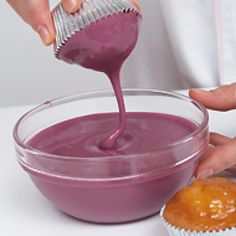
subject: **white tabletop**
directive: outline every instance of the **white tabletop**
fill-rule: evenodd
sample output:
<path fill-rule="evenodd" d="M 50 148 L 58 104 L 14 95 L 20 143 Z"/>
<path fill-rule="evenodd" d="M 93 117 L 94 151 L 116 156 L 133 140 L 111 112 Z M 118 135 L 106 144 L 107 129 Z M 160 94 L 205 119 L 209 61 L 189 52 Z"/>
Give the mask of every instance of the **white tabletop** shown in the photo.
<path fill-rule="evenodd" d="M 120 225 L 114 225 L 110 226 L 85 223 L 74 219 L 63 214 L 52 206 L 38 191 L 33 185 L 26 173 L 20 167 L 16 161 L 14 150 L 12 135 L 12 130 L 15 123 L 20 116 L 27 111 L 30 107 L 14 107 L 10 108 L 4 108 L 0 109 L 0 145 L 1 149 L 0 190 L 0 235 L 9 236 L 19 235 L 30 236 L 50 236 L 54 235 L 59 236 L 65 235 L 72 236 L 112 236 L 127 236 L 166 236 L 168 235 L 161 223 L 158 215 L 145 220 L 133 223 Z M 236 111 L 232 111 L 226 113 L 214 112 L 210 112 L 210 129 L 231 136 L 236 136 Z"/>

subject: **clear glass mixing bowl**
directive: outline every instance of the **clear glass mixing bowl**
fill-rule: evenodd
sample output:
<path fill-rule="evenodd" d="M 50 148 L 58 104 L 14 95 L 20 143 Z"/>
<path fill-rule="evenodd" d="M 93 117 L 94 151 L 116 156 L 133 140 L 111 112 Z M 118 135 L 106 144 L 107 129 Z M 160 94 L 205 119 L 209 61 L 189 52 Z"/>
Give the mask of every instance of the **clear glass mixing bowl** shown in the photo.
<path fill-rule="evenodd" d="M 185 118 L 192 122 L 197 126 L 196 130 L 186 137 L 182 139 L 151 152 L 138 155 L 115 156 L 95 158 L 55 155 L 37 150 L 26 144 L 32 137 L 41 131 L 55 124 L 77 117 L 99 113 L 117 112 L 116 103 L 113 91 L 100 91 L 73 95 L 46 102 L 23 115 L 14 127 L 14 137 L 17 157 L 20 164 L 29 175 L 36 186 L 49 200 L 65 213 L 80 219 L 87 221 L 101 223 L 119 223 L 132 221 L 144 218 L 157 213 L 173 194 L 191 181 L 201 156 L 208 144 L 208 114 L 205 108 L 198 103 L 185 96 L 176 93 L 152 90 L 127 89 L 123 91 L 127 112 L 152 112 L 169 114 Z"/>

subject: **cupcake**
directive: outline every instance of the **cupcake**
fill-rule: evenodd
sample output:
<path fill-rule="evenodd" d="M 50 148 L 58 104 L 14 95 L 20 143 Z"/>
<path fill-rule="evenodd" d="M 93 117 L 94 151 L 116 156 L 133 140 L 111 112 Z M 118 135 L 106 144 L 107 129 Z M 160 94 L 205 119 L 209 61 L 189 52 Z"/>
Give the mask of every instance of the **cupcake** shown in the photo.
<path fill-rule="evenodd" d="M 211 236 L 215 235 L 228 236 L 236 236 L 236 183 L 228 179 L 222 178 L 210 178 L 212 179 L 196 180 L 189 186 L 177 192 L 162 210 L 161 214 L 164 222 L 171 236 L 198 236 L 207 235 Z"/>

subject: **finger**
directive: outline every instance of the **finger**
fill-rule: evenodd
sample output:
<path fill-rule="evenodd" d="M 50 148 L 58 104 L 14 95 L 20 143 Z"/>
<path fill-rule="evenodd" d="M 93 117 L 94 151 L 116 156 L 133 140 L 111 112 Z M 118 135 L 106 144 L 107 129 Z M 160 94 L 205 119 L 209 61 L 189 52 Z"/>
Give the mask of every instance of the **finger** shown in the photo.
<path fill-rule="evenodd" d="M 210 144 L 209 144 L 206 150 L 203 155 L 202 155 L 200 159 L 200 163 L 201 163 L 206 159 L 215 151 L 215 147 Z"/>
<path fill-rule="evenodd" d="M 208 156 L 211 156 L 213 152 L 214 152 L 216 148 L 213 146 L 209 144 L 206 150 L 202 156 L 200 158 L 199 162 L 199 166 L 201 166 L 201 162 L 202 163 L 208 158 L 210 157 Z M 197 170 L 195 174 L 196 175 L 194 176 L 199 178 L 198 175 L 199 175 L 198 170 Z"/>
<path fill-rule="evenodd" d="M 64 7 L 67 11 L 71 13 L 75 12 L 80 9 L 82 2 L 82 0 L 61 0 L 62 3 Z"/>
<path fill-rule="evenodd" d="M 139 10 L 141 10 L 141 7 L 139 3 L 135 0 L 131 0 L 132 4 Z"/>
<path fill-rule="evenodd" d="M 236 140 L 234 139 L 223 145 L 219 146 L 215 148 L 214 152 L 213 152 L 206 158 L 201 162 L 199 167 L 197 171 L 197 177 L 202 179 L 221 172 L 226 169 L 228 169 L 232 167 L 236 164 Z"/>
<path fill-rule="evenodd" d="M 226 170 L 229 172 L 235 175 L 236 175 L 236 165 L 234 165 L 234 166 Z"/>
<path fill-rule="evenodd" d="M 196 100 L 201 103 L 206 107 L 210 109 L 225 111 L 236 108 L 236 83 L 232 84 L 223 86 L 211 91 L 207 91 L 198 89 L 191 89 L 189 93 L 190 97 Z"/>
<path fill-rule="evenodd" d="M 53 43 L 54 41 L 55 36 L 55 32 L 51 14 L 48 0 L 38 0 L 36 1 L 32 1 L 32 4 L 30 8 L 31 26 L 32 24 L 33 29 L 37 31 L 41 38 L 41 39 L 45 45 L 49 45 Z"/>
<path fill-rule="evenodd" d="M 210 144 L 213 144 L 211 145 L 217 146 L 225 144 L 233 139 L 231 138 L 230 138 L 221 134 L 215 133 L 212 132 L 210 135 Z"/>
<path fill-rule="evenodd" d="M 43 42 L 47 45 L 51 44 L 54 40 L 55 35 L 54 28 L 50 11 L 49 6 L 48 0 L 36 0 L 32 1 L 28 0 L 24 2 L 24 4 L 23 5 L 21 0 L 7 0 L 10 4 L 21 17 L 29 24 L 30 24 L 35 31 L 38 32 Z"/>

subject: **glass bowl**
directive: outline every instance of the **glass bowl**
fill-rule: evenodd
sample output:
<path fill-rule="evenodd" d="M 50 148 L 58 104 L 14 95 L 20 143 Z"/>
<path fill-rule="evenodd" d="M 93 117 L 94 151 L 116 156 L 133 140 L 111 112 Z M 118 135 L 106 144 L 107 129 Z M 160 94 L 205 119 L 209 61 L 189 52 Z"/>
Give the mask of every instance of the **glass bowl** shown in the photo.
<path fill-rule="evenodd" d="M 191 134 L 176 142 L 169 144 L 149 153 L 118 156 L 112 156 L 96 158 L 55 155 L 37 150 L 31 147 L 27 142 L 35 135 L 41 131 L 58 123 L 77 117 L 99 113 L 116 112 L 116 102 L 113 91 L 100 91 L 73 95 L 46 102 L 23 115 L 16 124 L 13 132 L 17 157 L 19 164 L 29 175 L 36 186 L 45 197 L 65 213 L 82 220 L 99 223 L 120 223 L 138 220 L 156 214 L 160 209 L 173 195 L 177 191 L 188 184 L 193 177 L 201 156 L 208 144 L 208 114 L 205 108 L 198 103 L 187 97 L 176 93 L 153 90 L 125 89 L 124 94 L 127 112 L 149 112 L 169 114 L 184 118 L 194 123 L 197 127 Z"/>

